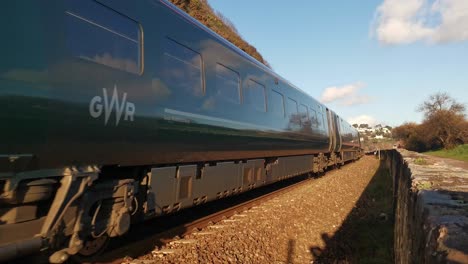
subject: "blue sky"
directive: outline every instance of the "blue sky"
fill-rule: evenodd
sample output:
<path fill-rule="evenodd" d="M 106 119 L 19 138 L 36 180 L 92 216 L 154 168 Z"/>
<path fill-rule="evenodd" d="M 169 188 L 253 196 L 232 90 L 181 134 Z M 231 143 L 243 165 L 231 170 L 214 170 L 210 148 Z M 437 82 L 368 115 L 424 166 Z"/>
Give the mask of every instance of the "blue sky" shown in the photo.
<path fill-rule="evenodd" d="M 314 1 L 307 0 L 283 1 L 256 0 L 252 1 L 209 0 L 209 4 L 232 22 L 243 38 L 254 46 L 280 75 L 325 104 L 352 123 L 379 123 L 396 126 L 408 121 L 421 122 L 423 115 L 415 110 L 429 95 L 439 91 L 448 93 L 460 102 L 468 104 L 468 0 L 376 0 L 344 1 L 340 0 Z"/>

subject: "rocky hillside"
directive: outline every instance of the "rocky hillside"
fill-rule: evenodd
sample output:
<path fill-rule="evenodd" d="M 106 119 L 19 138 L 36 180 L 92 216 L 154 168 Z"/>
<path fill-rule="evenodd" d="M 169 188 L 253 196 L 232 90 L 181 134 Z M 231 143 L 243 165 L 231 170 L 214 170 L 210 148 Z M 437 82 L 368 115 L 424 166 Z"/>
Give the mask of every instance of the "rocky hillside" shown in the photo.
<path fill-rule="evenodd" d="M 248 54 L 267 66 L 270 67 L 268 63 L 256 49 L 256 48 L 249 44 L 241 37 L 232 23 L 220 13 L 213 10 L 206 0 L 169 0 L 174 4 L 199 21 L 235 45 Z"/>

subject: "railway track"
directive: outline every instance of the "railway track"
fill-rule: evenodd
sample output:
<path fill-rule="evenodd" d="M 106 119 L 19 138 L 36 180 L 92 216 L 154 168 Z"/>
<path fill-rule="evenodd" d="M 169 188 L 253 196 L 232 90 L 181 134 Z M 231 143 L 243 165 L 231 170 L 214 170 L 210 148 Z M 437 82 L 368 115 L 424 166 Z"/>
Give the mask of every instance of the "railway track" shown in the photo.
<path fill-rule="evenodd" d="M 91 262 L 87 263 L 122 263 L 127 255 L 135 258 L 162 246 L 213 224 L 229 218 L 237 214 L 259 205 L 266 201 L 284 193 L 292 190 L 308 182 L 309 177 L 304 175 L 258 189 L 253 190 L 244 194 L 209 204 L 196 208 L 183 211 L 179 214 L 163 217 L 154 221 L 149 221 L 143 225 L 138 227 L 139 230 L 130 231 L 130 238 L 119 239 L 126 241 L 125 245 L 120 246 L 121 242 L 116 240 L 109 250 Z M 182 222 L 171 226 L 166 223 L 178 218 L 183 218 Z M 144 233 L 147 235 L 143 238 L 139 235 Z M 153 225 L 160 226 L 154 229 Z M 191 219 L 186 219 L 188 214 Z M 159 253 L 163 254 L 164 250 Z"/>

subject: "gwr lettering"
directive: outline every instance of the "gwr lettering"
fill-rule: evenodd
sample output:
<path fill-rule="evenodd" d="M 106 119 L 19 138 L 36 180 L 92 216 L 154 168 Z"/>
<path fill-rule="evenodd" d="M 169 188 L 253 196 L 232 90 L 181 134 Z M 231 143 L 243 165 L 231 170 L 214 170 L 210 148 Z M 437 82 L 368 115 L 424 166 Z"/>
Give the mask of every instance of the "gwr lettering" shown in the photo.
<path fill-rule="evenodd" d="M 115 110 L 115 124 L 117 127 L 125 110 L 124 121 L 134 122 L 135 106 L 132 102 L 127 102 L 127 93 L 123 93 L 121 100 L 119 100 L 119 94 L 116 86 L 114 86 L 113 92 L 109 102 L 109 96 L 107 90 L 107 88 L 103 88 L 103 96 L 96 96 L 91 99 L 89 106 L 89 112 L 92 118 L 98 118 L 104 113 L 104 123 L 106 126 L 108 122 L 113 111 Z"/>

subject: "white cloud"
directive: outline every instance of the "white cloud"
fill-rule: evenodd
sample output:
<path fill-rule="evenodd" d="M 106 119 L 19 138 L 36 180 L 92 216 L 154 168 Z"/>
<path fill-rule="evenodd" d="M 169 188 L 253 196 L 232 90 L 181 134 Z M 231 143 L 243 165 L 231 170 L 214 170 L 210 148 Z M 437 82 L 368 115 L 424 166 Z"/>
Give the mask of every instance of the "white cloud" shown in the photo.
<path fill-rule="evenodd" d="M 435 2 L 432 9 L 440 12 L 441 18 L 443 22 L 439 27 L 437 32 L 438 33 L 434 35 L 433 40 L 438 42 L 459 41 L 468 40 L 468 0 L 440 0 Z"/>
<path fill-rule="evenodd" d="M 415 42 L 420 40 L 433 43 L 460 41 L 468 40 L 468 0 L 384 0 L 384 2 L 377 8 L 373 24 L 372 30 L 379 41 L 385 44 L 403 44 Z"/>
<path fill-rule="evenodd" d="M 344 106 L 348 106 L 364 104 L 368 103 L 371 101 L 372 101 L 370 96 L 364 95 L 355 94 L 355 95 L 349 97 L 344 99 L 339 103 Z"/>
<path fill-rule="evenodd" d="M 322 93 L 321 98 L 321 102 L 326 103 L 337 102 L 342 105 L 347 106 L 362 104 L 366 103 L 370 101 L 370 96 L 362 95 L 357 92 L 366 85 L 361 82 L 357 82 L 357 83 L 340 86 L 327 87 Z"/>
<path fill-rule="evenodd" d="M 374 126 L 379 123 L 378 122 L 375 118 L 369 115 L 359 115 L 361 116 L 352 117 L 347 120 L 349 124 L 367 124 L 371 126 Z"/>

